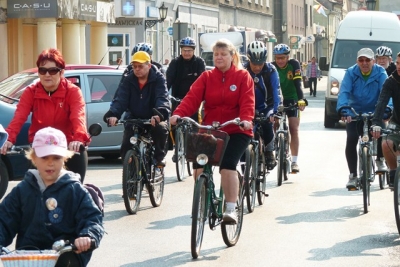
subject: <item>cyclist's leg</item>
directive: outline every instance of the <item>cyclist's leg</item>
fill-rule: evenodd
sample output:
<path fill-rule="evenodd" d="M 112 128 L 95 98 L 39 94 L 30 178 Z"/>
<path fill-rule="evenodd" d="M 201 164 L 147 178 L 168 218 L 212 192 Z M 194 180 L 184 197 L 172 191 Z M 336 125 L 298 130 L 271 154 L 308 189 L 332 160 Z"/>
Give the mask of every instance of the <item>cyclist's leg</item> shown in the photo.
<path fill-rule="evenodd" d="M 267 167 L 270 171 L 271 170 L 277 165 L 276 160 L 274 154 L 274 137 L 273 124 L 270 122 L 265 121 L 261 123 L 262 131 L 262 138 L 264 142 L 264 144 L 266 144 L 265 148 L 261 148 L 261 146 L 259 149 L 264 152 L 267 162 L 266 161 Z"/>
<path fill-rule="evenodd" d="M 154 153 L 154 157 L 158 164 L 161 165 L 166 163 L 162 163 L 166 154 L 165 150 L 165 146 L 168 136 L 169 133 L 168 128 L 168 124 L 164 121 L 159 123 L 154 127 L 153 126 L 151 133 L 154 143 L 155 152 Z"/>
<path fill-rule="evenodd" d="M 72 172 L 80 174 L 81 178 L 81 181 L 83 184 L 85 176 L 88 163 L 88 156 L 87 152 L 85 148 L 84 148 L 80 150 L 80 155 L 76 154 L 65 163 L 66 168 Z"/>
<path fill-rule="evenodd" d="M 290 145 L 291 155 L 294 156 L 298 156 L 299 148 L 299 131 L 300 119 L 297 114 L 299 114 L 297 111 L 295 117 L 294 114 L 292 112 L 288 113 L 290 112 L 287 113 L 288 119 L 289 128 L 290 136 Z"/>
<path fill-rule="evenodd" d="M 389 168 L 390 169 L 389 174 L 389 186 L 392 186 L 394 181 L 396 169 L 397 169 L 397 156 L 400 155 L 400 151 L 397 149 L 400 143 L 400 136 L 391 134 L 387 136 L 382 139 L 382 151 Z"/>
<path fill-rule="evenodd" d="M 250 144 L 251 138 L 250 136 L 243 134 L 231 134 L 225 153 L 220 166 L 221 180 L 221 184 L 224 192 L 227 205 L 226 208 L 226 212 L 227 214 L 231 213 L 235 210 L 239 187 L 239 183 L 236 168 L 239 161 L 245 150 L 248 146 Z"/>
<path fill-rule="evenodd" d="M 363 131 L 359 131 L 360 125 L 359 127 L 360 124 L 362 129 L 362 123 L 352 122 L 346 124 L 346 131 L 347 135 L 345 153 L 348 166 L 348 167 L 350 174 L 353 174 L 353 177 L 357 177 L 358 173 L 357 164 L 358 157 L 357 152 L 357 146 L 359 135 L 358 133 Z"/>

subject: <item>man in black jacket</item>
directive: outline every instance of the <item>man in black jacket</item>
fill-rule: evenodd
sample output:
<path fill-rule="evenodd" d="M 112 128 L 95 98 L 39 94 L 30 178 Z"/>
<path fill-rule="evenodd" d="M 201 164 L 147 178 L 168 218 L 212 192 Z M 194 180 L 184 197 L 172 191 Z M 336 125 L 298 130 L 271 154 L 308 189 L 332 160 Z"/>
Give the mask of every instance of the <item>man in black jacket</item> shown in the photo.
<path fill-rule="evenodd" d="M 400 54 L 398 52 L 396 62 L 396 69 L 386 80 L 383 85 L 375 110 L 374 117 L 372 121 L 373 126 L 371 128 L 373 129 L 372 134 L 374 138 L 379 138 L 381 134 L 380 130 L 381 130 L 382 119 L 384 118 L 384 113 L 386 108 L 389 103 L 390 98 L 392 98 L 393 104 L 393 114 L 389 122 L 388 129 L 392 129 L 398 132 L 400 131 Z M 384 157 L 390 169 L 390 173 L 389 186 L 393 186 L 397 165 L 397 158 L 400 154 L 400 152 L 398 148 L 400 143 L 400 136 L 397 132 L 383 137 L 382 142 L 382 149 Z"/>
<path fill-rule="evenodd" d="M 133 72 L 128 75 L 120 84 L 115 97 L 112 102 L 109 110 L 104 116 L 104 120 L 111 126 L 115 125 L 117 121 L 126 109 L 129 115 L 126 119 L 134 118 L 147 119 L 151 119 L 151 123 L 153 127 L 152 131 L 152 137 L 154 141 L 155 149 L 155 159 L 157 162 L 157 166 L 164 167 L 165 163 L 164 158 L 166 153 L 164 149 L 169 132 L 167 122 L 169 119 L 170 111 L 168 95 L 164 75 L 154 66 L 152 66 L 149 54 L 143 51 L 139 51 L 132 56 L 132 66 Z M 123 140 L 121 146 L 121 154 L 122 160 L 131 146 L 130 142 L 130 138 L 133 134 L 132 128 L 128 127 L 124 130 Z M 162 122 L 159 116 L 153 114 L 153 108 L 157 109 L 164 117 Z"/>

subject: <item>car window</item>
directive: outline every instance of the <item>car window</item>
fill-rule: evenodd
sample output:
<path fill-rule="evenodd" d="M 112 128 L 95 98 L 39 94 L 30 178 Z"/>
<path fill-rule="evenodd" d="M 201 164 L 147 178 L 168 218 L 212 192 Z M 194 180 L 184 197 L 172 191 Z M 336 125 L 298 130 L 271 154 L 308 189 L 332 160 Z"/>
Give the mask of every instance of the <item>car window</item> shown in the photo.
<path fill-rule="evenodd" d="M 4 80 L 0 82 L 0 101 L 6 102 L 11 104 L 17 102 L 21 96 L 27 86 L 35 82 L 38 78 L 37 74 L 27 73 L 20 73 L 13 75 Z"/>
<path fill-rule="evenodd" d="M 89 86 L 91 95 L 91 102 L 110 102 L 112 99 L 118 86 L 121 76 L 119 75 L 88 75 Z"/>
<path fill-rule="evenodd" d="M 66 79 L 70 81 L 72 83 L 80 88 L 81 88 L 80 77 L 78 76 L 69 76 L 71 77 L 66 77 Z"/>

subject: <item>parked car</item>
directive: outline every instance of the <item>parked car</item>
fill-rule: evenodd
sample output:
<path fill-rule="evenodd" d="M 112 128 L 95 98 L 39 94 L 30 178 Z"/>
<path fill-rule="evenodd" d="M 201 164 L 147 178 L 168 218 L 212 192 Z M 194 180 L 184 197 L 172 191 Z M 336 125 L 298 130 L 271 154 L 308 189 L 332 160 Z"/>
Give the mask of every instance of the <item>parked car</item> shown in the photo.
<path fill-rule="evenodd" d="M 88 149 L 89 156 L 101 156 L 105 158 L 118 158 L 123 132 L 123 126 L 109 127 L 103 122 L 103 116 L 110 106 L 111 101 L 119 84 L 123 70 L 118 70 L 109 66 L 91 65 L 67 65 L 64 76 L 82 89 L 82 93 L 86 103 L 87 126 L 97 122 L 102 125 L 103 131 L 99 136 L 93 137 Z M 26 87 L 38 81 L 37 68 L 26 70 L 13 75 L 0 82 L 0 123 L 5 129 L 12 119 L 15 112 L 19 99 Z M 30 166 L 30 162 L 21 154 L 17 154 L 1 155 L 0 166 L 0 199 L 1 197 L 1 189 L 3 181 L 13 180 L 22 177 Z M 28 129 L 30 125 L 30 116 L 23 126 L 17 138 L 15 145 L 20 146 L 28 145 Z"/>

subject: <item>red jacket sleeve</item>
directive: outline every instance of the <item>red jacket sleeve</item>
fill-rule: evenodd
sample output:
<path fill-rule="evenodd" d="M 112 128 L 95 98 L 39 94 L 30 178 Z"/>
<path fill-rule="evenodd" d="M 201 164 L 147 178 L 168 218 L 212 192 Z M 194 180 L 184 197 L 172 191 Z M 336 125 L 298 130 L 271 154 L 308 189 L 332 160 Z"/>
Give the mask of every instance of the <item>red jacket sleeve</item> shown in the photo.
<path fill-rule="evenodd" d="M 245 120 L 251 123 L 253 119 L 255 114 L 255 102 L 254 83 L 250 74 L 246 71 L 245 75 L 243 77 L 241 87 L 242 88 L 239 102 L 240 110 L 240 117 L 241 121 Z"/>

